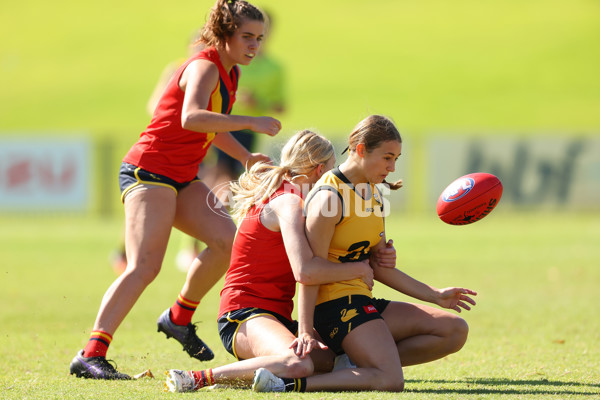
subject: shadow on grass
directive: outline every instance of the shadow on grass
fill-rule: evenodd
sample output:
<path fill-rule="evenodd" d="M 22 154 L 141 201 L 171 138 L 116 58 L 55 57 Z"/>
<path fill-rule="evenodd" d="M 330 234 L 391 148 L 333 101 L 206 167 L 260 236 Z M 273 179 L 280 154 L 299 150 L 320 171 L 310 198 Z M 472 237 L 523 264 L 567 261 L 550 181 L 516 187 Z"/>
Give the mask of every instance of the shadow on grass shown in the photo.
<path fill-rule="evenodd" d="M 600 393 L 600 384 L 585 383 L 568 381 L 556 381 L 544 379 L 535 380 L 527 379 L 520 380 L 516 379 L 482 378 L 472 378 L 460 380 L 413 380 L 407 379 L 405 392 L 448 394 L 452 393 L 467 394 L 519 394 L 542 395 L 557 395 L 562 394 L 588 396 L 598 396 Z M 431 384 L 440 386 L 435 388 L 424 387 L 422 388 L 416 388 L 413 386 L 420 385 L 426 386 Z"/>

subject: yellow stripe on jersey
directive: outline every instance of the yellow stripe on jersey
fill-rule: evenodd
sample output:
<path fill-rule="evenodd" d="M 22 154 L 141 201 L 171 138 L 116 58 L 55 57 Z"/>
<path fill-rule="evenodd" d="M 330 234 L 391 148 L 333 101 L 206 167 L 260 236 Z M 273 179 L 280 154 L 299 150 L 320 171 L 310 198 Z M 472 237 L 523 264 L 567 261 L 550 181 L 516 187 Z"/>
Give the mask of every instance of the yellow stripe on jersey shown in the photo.
<path fill-rule="evenodd" d="M 211 105 L 211 109 L 216 112 L 222 112 L 222 107 L 223 101 L 221 93 L 221 81 L 219 80 L 215 89 L 211 95 L 211 100 L 210 98 Z M 217 134 L 215 132 L 211 132 L 206 134 L 206 141 L 202 147 L 205 148 L 210 145 L 210 144 Z"/>
<path fill-rule="evenodd" d="M 383 208 L 382 200 L 377 188 L 371 183 L 356 189 L 337 168 L 323 175 L 309 194 L 307 198 L 307 205 L 315 193 L 321 190 L 330 190 L 336 192 L 342 203 L 343 214 L 335 229 L 328 252 L 328 259 L 333 262 L 341 263 L 365 260 L 369 258 L 371 248 L 379 243 L 384 233 Z M 321 284 L 317 300 L 317 304 L 354 294 L 372 297 L 372 293 L 364 282 L 360 279 L 355 279 L 322 285 Z M 365 198 L 358 193 L 363 193 L 364 188 Z"/>

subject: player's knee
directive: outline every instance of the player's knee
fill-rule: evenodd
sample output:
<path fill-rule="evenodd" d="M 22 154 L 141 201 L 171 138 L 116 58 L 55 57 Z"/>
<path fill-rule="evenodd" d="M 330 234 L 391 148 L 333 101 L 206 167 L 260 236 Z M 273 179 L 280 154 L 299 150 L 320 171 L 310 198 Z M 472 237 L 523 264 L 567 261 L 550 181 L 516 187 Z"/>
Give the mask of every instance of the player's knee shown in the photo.
<path fill-rule="evenodd" d="M 395 373 L 388 371 L 382 371 L 379 375 L 378 379 L 376 379 L 376 387 L 372 388 L 375 390 L 387 391 L 392 392 L 402 392 L 404 389 L 404 378 L 402 372 Z"/>
<path fill-rule="evenodd" d="M 392 383 L 390 388 L 389 391 L 396 392 L 402 392 L 404 389 L 404 379 L 399 379 Z"/>
<path fill-rule="evenodd" d="M 287 366 L 287 370 L 290 378 L 298 378 L 310 376 L 314 373 L 314 365 L 310 357 L 302 358 L 295 356 L 290 356 L 286 362 Z"/>
<path fill-rule="evenodd" d="M 137 281 L 140 285 L 144 286 L 148 286 L 157 277 L 159 273 L 161 268 L 160 264 L 150 263 L 136 262 L 130 262 L 127 267 L 124 274 L 131 279 Z"/>
<path fill-rule="evenodd" d="M 232 221 L 230 227 L 229 224 L 221 229 L 216 233 L 210 239 L 206 241 L 207 246 L 213 251 L 222 256 L 227 258 L 230 257 L 233 246 L 235 235 L 235 226 Z"/>
<path fill-rule="evenodd" d="M 467 323 L 464 319 L 460 318 L 455 318 L 451 325 L 451 332 L 449 344 L 449 353 L 453 353 L 459 351 L 463 347 L 466 342 L 468 336 L 469 328 Z"/>

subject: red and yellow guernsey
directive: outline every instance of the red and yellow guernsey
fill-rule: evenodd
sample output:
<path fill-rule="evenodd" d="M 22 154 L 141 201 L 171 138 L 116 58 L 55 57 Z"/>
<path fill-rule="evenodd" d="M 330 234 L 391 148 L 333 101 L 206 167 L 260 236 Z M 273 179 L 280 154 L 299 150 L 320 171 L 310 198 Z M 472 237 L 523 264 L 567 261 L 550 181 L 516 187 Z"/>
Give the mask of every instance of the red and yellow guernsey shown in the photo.
<path fill-rule="evenodd" d="M 293 299 L 295 294 L 296 282 L 283 241 L 282 232 L 270 230 L 262 224 L 260 216 L 265 206 L 273 199 L 284 194 L 293 194 L 301 197 L 301 191 L 288 181 L 284 181 L 281 185 L 270 197 L 267 201 L 252 206 L 240 224 L 233 245 L 230 265 L 221 294 L 219 317 L 230 311 L 238 310 L 243 308 L 256 307 L 274 312 L 292 321 Z"/>
<path fill-rule="evenodd" d="M 208 47 L 190 58 L 178 68 L 170 80 L 158 103 L 152 119 L 145 131 L 141 133 L 140 138 L 137 143 L 132 146 L 123 161 L 151 172 L 164 175 L 180 183 L 191 181 L 197 174 L 199 165 L 205 156 L 210 145 L 216 134 L 215 132 L 196 132 L 184 129 L 181 124 L 182 107 L 185 93 L 179 86 L 179 82 L 186 67 L 192 62 L 199 59 L 211 61 L 218 67 L 220 76 L 219 81 L 211 94 L 207 110 L 224 114 L 230 114 L 235 98 L 238 84 L 239 72 L 238 66 L 234 66 L 229 73 L 224 69 L 217 50 L 213 47 Z"/>

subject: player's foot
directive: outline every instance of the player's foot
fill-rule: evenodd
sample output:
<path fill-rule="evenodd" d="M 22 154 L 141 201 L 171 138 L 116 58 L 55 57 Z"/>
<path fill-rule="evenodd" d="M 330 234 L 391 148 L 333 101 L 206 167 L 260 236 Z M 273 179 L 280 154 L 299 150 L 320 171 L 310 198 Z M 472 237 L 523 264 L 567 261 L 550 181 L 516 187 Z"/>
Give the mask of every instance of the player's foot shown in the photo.
<path fill-rule="evenodd" d="M 173 337 L 183 345 L 183 350 L 187 352 L 192 357 L 202 361 L 212 360 L 214 358 L 214 354 L 210 348 L 196 335 L 196 331 L 197 327 L 194 324 L 190 323 L 185 326 L 181 325 L 177 325 L 172 322 L 170 318 L 170 309 L 167 309 L 159 318 L 157 322 L 159 332 L 164 332 L 168 338 Z"/>
<path fill-rule="evenodd" d="M 70 374 L 85 378 L 95 379 L 118 380 L 128 380 L 132 378 L 125 374 L 118 372 L 112 364 L 104 357 L 83 357 L 83 350 L 81 350 L 73 359 L 70 365 Z"/>
<path fill-rule="evenodd" d="M 257 392 L 285 392 L 285 385 L 283 380 L 273 374 L 265 368 L 260 368 L 255 371 L 252 389 Z"/>
<path fill-rule="evenodd" d="M 189 371 L 177 370 L 173 369 L 165 372 L 167 376 L 165 384 L 165 391 L 176 392 L 191 392 L 197 390 L 198 388 L 193 375 Z"/>

